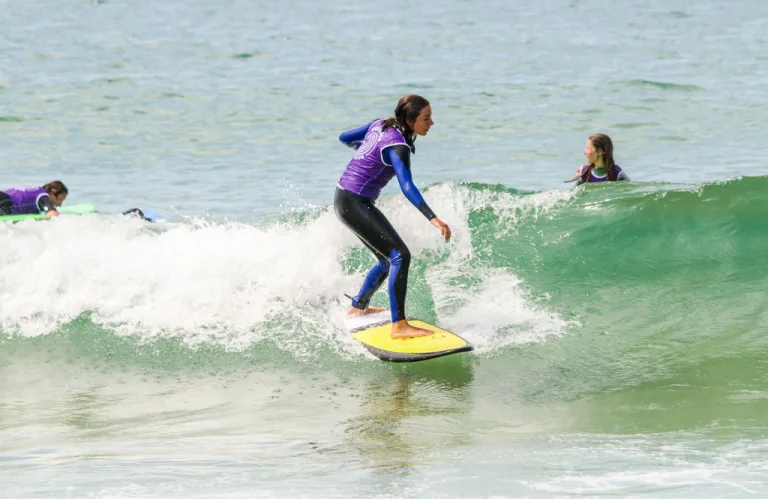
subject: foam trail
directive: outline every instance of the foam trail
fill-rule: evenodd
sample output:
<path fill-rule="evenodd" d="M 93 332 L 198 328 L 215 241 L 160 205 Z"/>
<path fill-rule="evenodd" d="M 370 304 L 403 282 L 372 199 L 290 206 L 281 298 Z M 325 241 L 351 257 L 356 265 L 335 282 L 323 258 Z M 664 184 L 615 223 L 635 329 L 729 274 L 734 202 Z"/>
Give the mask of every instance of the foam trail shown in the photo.
<path fill-rule="evenodd" d="M 345 292 L 355 292 L 366 268 L 351 276 L 343 266 L 351 248 L 360 248 L 359 240 L 336 219 L 331 207 L 309 213 L 302 222 L 273 221 L 260 227 L 237 223 L 164 223 L 149 225 L 133 218 L 106 216 L 63 217 L 44 223 L 27 222 L 0 226 L 0 241 L 4 249 L 0 262 L 0 330 L 29 337 L 48 334 L 86 313 L 93 322 L 123 335 L 136 335 L 142 342 L 164 337 L 177 338 L 189 345 L 212 344 L 239 351 L 266 338 L 279 336 L 281 346 L 294 352 L 304 352 L 313 345 L 324 344 L 348 354 L 359 354 L 361 350 L 344 329 Z M 401 195 L 383 199 L 379 204 L 407 242 L 415 260 L 426 264 L 426 283 L 435 298 L 438 321 L 457 332 L 464 332 L 476 343 L 491 349 L 521 340 L 499 339 L 500 331 L 513 327 L 526 331 L 531 342 L 562 328 L 562 321 L 533 304 L 520 289 L 519 279 L 506 270 L 481 268 L 474 260 L 468 217 L 473 210 L 485 209 L 489 201 L 495 210 L 519 210 L 523 207 L 537 213 L 562 199 L 562 195 L 520 196 L 486 192 L 469 187 L 444 183 L 427 190 L 426 199 L 453 228 L 454 236 L 449 245 Z M 456 279 L 467 275 L 480 284 L 469 290 Z"/>
<path fill-rule="evenodd" d="M 573 191 L 553 191 L 523 196 L 494 192 L 462 189 L 443 192 L 437 196 L 443 206 L 448 207 L 457 220 L 465 221 L 459 229 L 455 248 L 446 260 L 429 269 L 428 274 L 438 315 L 446 328 L 458 332 L 475 345 L 478 353 L 498 350 L 513 345 L 543 341 L 548 337 L 562 334 L 570 324 L 531 299 L 521 280 L 508 269 L 483 268 L 473 264 L 474 254 L 466 223 L 471 212 L 491 207 L 499 215 L 498 234 L 505 234 L 516 229 L 518 223 L 543 216 L 573 196 Z"/>
<path fill-rule="evenodd" d="M 195 343 L 225 337 L 233 332 L 251 334 L 253 327 L 277 314 L 338 295 L 351 278 L 342 273 L 338 256 L 339 249 L 353 242 L 341 229 L 331 213 L 325 211 L 316 220 L 299 227 L 276 226 L 266 230 L 240 224 L 197 226 L 182 224 L 166 224 L 161 231 L 150 230 L 140 221 L 108 217 L 64 217 L 51 223 L 27 223 L 4 227 L 1 236 L 6 250 L 0 276 L 0 286 L 3 291 L 0 324 L 3 330 L 30 336 L 44 334 L 86 312 L 91 312 L 93 322 L 109 325 L 124 334 L 140 333 L 147 339 L 183 331 L 184 341 Z"/>

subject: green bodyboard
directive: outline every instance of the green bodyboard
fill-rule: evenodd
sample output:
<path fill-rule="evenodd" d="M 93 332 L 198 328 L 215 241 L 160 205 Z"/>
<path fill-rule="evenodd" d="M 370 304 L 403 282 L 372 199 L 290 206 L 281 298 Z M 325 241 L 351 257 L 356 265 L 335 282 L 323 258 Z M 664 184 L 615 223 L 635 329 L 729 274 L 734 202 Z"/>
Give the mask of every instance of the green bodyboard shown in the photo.
<path fill-rule="evenodd" d="M 81 215 L 96 212 L 96 208 L 92 205 L 88 204 L 81 204 L 77 205 L 71 205 L 59 207 L 57 210 L 61 215 Z M 48 218 L 43 214 L 19 214 L 17 215 L 8 215 L 0 216 L 0 222 L 16 222 L 26 220 L 44 220 Z"/>

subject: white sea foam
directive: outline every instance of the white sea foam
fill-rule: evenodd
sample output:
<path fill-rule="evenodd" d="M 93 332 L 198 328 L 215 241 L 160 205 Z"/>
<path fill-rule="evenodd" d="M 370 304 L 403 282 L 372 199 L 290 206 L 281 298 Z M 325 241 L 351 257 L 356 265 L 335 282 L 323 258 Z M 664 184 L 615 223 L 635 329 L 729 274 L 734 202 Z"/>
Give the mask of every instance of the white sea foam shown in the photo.
<path fill-rule="evenodd" d="M 174 336 L 189 344 L 212 343 L 240 350 L 270 335 L 280 334 L 281 343 L 297 343 L 292 348 L 300 349 L 306 329 L 349 352 L 360 350 L 344 331 L 344 292 L 355 292 L 363 274 L 348 275 L 341 264 L 347 250 L 360 244 L 328 207 L 303 223 L 270 223 L 259 227 L 237 223 L 216 224 L 205 222 L 150 225 L 134 219 L 112 216 L 61 217 L 52 221 L 0 225 L 0 327 L 4 331 L 31 337 L 49 333 L 87 312 L 91 320 L 123 335 L 135 335 L 144 340 Z M 536 341 L 562 330 L 566 323 L 528 298 L 518 277 L 508 270 L 475 266 L 468 215 L 490 201 L 499 212 L 515 212 L 524 207 L 538 214 L 563 196 L 494 196 L 493 201 L 477 190 L 445 183 L 428 190 L 426 198 L 436 212 L 451 225 L 454 235 L 449 245 L 401 195 L 383 199 L 379 205 L 396 226 L 417 260 L 426 259 L 426 279 L 435 299 L 438 322 L 468 338 L 482 348 L 492 349 L 525 341 Z M 455 277 L 470 272 L 476 285 L 471 288 L 455 283 Z"/>

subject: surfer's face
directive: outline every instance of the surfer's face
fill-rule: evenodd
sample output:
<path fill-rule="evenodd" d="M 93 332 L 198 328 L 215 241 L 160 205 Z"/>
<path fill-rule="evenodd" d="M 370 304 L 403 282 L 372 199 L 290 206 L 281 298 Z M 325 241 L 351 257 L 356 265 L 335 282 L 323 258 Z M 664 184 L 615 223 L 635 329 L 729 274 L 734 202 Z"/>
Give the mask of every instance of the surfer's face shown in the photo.
<path fill-rule="evenodd" d="M 595 149 L 594 145 L 593 145 L 591 140 L 587 140 L 583 153 L 586 159 L 589 164 L 593 164 L 597 162 L 598 158 L 602 155 L 602 151 Z"/>
<path fill-rule="evenodd" d="M 410 124 L 415 134 L 421 136 L 425 136 L 428 132 L 431 127 L 434 123 L 432 117 L 431 106 L 425 106 L 421 111 L 415 121 Z"/>
<path fill-rule="evenodd" d="M 54 205 L 58 207 L 62 205 L 67 196 L 67 193 L 63 192 L 57 192 L 59 193 L 50 194 L 50 197 Z"/>

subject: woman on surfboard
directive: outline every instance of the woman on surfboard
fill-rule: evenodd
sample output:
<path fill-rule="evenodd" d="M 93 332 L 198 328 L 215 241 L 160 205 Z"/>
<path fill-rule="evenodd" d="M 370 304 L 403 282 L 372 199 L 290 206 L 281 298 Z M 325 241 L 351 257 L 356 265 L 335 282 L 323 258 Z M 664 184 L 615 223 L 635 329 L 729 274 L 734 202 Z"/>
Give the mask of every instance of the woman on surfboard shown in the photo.
<path fill-rule="evenodd" d="M 411 255 L 406 245 L 386 217 L 374 204 L 384 186 L 396 175 L 403 194 L 439 230 L 446 241 L 450 241 L 451 233 L 449 226 L 439 219 L 428 206 L 412 180 L 410 168 L 410 155 L 415 152 L 415 136 L 425 136 L 433 124 L 431 106 L 425 98 L 411 94 L 400 98 L 393 117 L 383 120 L 376 120 L 361 127 L 343 132 L 339 137 L 340 141 L 357 151 L 348 164 L 337 185 L 334 206 L 337 216 L 379 260 L 369 271 L 357 295 L 351 298 L 352 306 L 347 316 L 382 312 L 386 309 L 369 307 L 370 299 L 387 277 L 392 321 L 391 337 L 404 339 L 434 334 L 430 331 L 412 326 L 405 320 L 405 301 L 409 266 Z"/>
<path fill-rule="evenodd" d="M 613 145 L 610 137 L 604 134 L 594 134 L 588 138 L 583 153 L 588 163 L 580 167 L 577 171 L 576 176 L 567 182 L 578 181 L 577 185 L 585 183 L 612 181 L 630 181 L 629 177 L 615 162 L 613 156 Z"/>
<path fill-rule="evenodd" d="M 56 208 L 61 206 L 68 194 L 68 188 L 60 181 L 56 180 L 41 187 L 13 188 L 0 191 L 0 215 L 23 214 L 35 214 L 39 213 L 44 214 L 48 217 L 58 216 L 59 212 Z"/>

